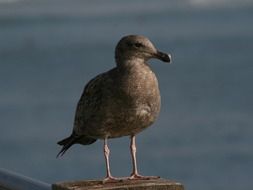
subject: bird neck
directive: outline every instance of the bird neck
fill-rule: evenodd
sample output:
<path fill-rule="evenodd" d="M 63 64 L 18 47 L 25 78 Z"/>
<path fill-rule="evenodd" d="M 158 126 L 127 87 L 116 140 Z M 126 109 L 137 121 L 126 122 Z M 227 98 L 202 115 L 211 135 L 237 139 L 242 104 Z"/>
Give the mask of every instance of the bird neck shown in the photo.
<path fill-rule="evenodd" d="M 128 75 L 126 76 L 131 76 L 132 74 L 135 75 L 138 73 L 146 72 L 149 71 L 153 72 L 149 65 L 150 64 L 148 64 L 143 60 L 136 60 L 136 59 L 133 61 L 126 61 L 122 63 L 122 62 L 119 64 L 117 64 L 117 68 L 120 72 L 121 74 L 125 73 Z"/>
<path fill-rule="evenodd" d="M 144 65 L 148 65 L 144 62 L 146 61 L 142 58 L 136 57 L 127 57 L 129 58 L 120 59 L 116 59 L 116 61 L 117 67 L 122 68 L 138 67 L 140 67 Z"/>

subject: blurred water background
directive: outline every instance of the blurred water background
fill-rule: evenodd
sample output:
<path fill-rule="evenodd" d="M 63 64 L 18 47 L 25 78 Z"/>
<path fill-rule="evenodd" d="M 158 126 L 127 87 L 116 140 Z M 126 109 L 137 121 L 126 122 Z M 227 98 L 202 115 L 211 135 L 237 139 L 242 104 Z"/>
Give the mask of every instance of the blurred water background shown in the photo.
<path fill-rule="evenodd" d="M 70 149 L 62 159 L 55 159 L 60 147 L 56 146 L 57 141 L 69 135 L 72 129 L 75 107 L 85 84 L 93 77 L 99 73 L 114 67 L 114 48 L 118 40 L 126 34 L 141 34 L 149 37 L 160 50 L 170 52 L 173 57 L 173 64 L 169 65 L 153 60 L 149 63 L 158 76 L 162 97 L 162 107 L 159 119 L 153 126 L 137 136 L 138 163 L 141 173 L 147 175 L 157 175 L 182 182 L 188 190 L 237 189 L 253 189 L 253 100 L 253 2 L 245 0 L 198 0 L 162 1 L 140 0 L 136 1 L 98 0 L 89 1 L 77 0 L 0 0 L 0 167 L 14 171 L 50 183 L 67 180 L 102 178 L 105 173 L 104 160 L 101 141 L 86 147 L 77 145 Z M 125 138 L 110 140 L 112 173 L 117 176 L 125 176 L 130 174 L 131 170 L 129 147 L 129 138 Z"/>

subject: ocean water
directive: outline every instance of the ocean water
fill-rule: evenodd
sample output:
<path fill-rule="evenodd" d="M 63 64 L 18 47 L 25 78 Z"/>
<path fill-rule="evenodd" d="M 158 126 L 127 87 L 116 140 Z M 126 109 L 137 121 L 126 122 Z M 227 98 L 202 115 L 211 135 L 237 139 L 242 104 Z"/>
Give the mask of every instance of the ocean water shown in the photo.
<path fill-rule="evenodd" d="M 113 0 L 105 1 L 46 1 L 24 1 L 0 1 L 0 167 L 7 169 L 50 183 L 68 180 L 102 178 L 105 174 L 104 160 L 101 140 L 89 146 L 74 145 L 60 160 L 55 158 L 60 148 L 55 142 L 69 135 L 72 129 L 75 107 L 85 84 L 95 75 L 114 67 L 114 48 L 118 40 L 126 34 L 141 34 L 149 37 L 158 49 L 172 54 L 173 63 L 169 65 L 155 60 L 150 60 L 150 65 L 156 73 L 159 81 L 162 99 L 162 107 L 160 116 L 154 125 L 137 136 L 137 154 L 140 173 L 147 175 L 157 175 L 182 182 L 188 190 L 202 189 L 209 190 L 214 189 L 245 190 L 253 188 L 253 100 L 253 52 L 253 3 L 249 1 L 213 1 L 209 0 L 173 1 L 119 1 Z M 131 168 L 128 137 L 110 140 L 112 173 L 116 176 L 125 176 L 130 174 Z"/>

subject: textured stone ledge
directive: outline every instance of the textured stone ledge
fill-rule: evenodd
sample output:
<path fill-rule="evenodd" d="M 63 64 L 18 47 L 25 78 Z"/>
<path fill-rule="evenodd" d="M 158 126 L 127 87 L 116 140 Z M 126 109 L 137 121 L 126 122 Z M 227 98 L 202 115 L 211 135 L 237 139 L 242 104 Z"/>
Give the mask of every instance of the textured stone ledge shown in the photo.
<path fill-rule="evenodd" d="M 174 181 L 163 179 L 156 179 L 154 180 L 125 180 L 114 182 L 109 182 L 105 183 L 104 184 L 102 180 L 94 180 L 80 181 L 64 182 L 53 184 L 52 187 L 53 190 L 184 190 L 184 189 L 183 185 Z"/>

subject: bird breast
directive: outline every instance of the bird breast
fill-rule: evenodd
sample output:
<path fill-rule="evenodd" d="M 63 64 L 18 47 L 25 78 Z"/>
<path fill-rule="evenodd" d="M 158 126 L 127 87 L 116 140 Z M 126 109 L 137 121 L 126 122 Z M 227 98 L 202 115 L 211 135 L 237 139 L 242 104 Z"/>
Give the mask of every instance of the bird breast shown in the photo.
<path fill-rule="evenodd" d="M 138 65 L 134 67 L 130 68 L 124 73 L 120 76 L 118 89 L 120 90 L 123 95 L 121 96 L 123 101 L 124 101 L 122 111 L 122 112 L 117 114 L 121 114 L 124 119 L 128 129 L 131 125 L 132 131 L 138 132 L 149 126 L 154 122 L 158 115 L 160 110 L 160 95 L 158 83 L 157 79 L 154 73 L 147 64 L 138 67 Z"/>
<path fill-rule="evenodd" d="M 160 94 L 157 80 L 155 75 L 148 65 L 144 64 L 144 65 L 129 67 L 120 70 L 116 68 L 101 76 L 97 82 L 94 79 L 94 83 L 99 84 L 98 92 L 92 92 L 93 96 L 89 96 L 92 101 L 89 101 L 95 105 L 90 107 L 95 110 L 88 110 L 88 106 L 85 106 L 86 107 L 84 115 L 88 115 L 88 117 L 85 121 L 84 127 L 76 127 L 76 129 L 80 129 L 83 133 L 95 138 L 105 138 L 103 137 L 113 138 L 135 134 L 140 132 L 152 124 L 158 116 L 160 109 Z M 94 115 L 89 115 L 90 111 Z M 97 96 L 97 100 L 93 98 Z"/>

